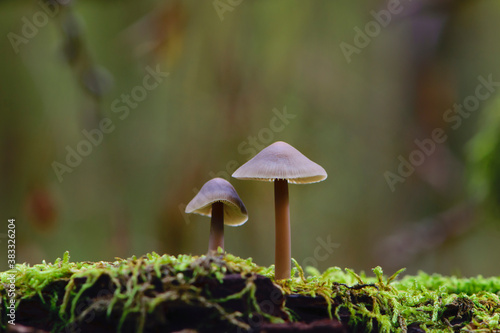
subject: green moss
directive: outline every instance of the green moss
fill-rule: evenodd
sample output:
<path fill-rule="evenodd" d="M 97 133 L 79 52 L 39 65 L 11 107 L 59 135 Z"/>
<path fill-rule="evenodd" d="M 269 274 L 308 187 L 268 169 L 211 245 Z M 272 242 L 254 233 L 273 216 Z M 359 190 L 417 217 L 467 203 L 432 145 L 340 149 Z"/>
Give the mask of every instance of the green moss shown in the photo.
<path fill-rule="evenodd" d="M 117 324 L 120 330 L 130 317 L 135 319 L 138 332 L 145 326 L 145 318 L 166 301 L 178 302 L 209 308 L 218 313 L 221 319 L 231 325 L 245 330 L 250 328 L 247 319 L 259 313 L 267 322 L 278 323 L 287 320 L 298 320 L 292 309 L 282 308 L 288 319 L 265 312 L 257 301 L 255 279 L 259 275 L 270 278 L 284 295 L 298 295 L 323 298 L 328 317 L 346 321 L 353 327 L 363 327 L 368 330 L 375 329 L 384 332 L 404 332 L 410 324 L 419 326 L 427 331 L 453 331 L 459 329 L 470 331 L 500 330 L 500 278 L 469 278 L 447 277 L 436 274 L 430 275 L 423 273 L 398 279 L 401 270 L 386 279 L 380 266 L 373 269 L 373 276 L 333 267 L 322 273 L 308 266 L 305 271 L 296 263 L 292 271 L 292 279 L 274 282 L 274 267 L 259 267 L 249 259 L 243 259 L 229 254 L 213 257 L 180 255 L 176 257 L 152 253 L 139 258 L 120 259 L 113 262 L 70 262 L 68 252 L 54 262 L 35 265 L 17 264 L 15 270 L 0 273 L 0 294 L 4 305 L 7 299 L 8 274 L 16 274 L 16 297 L 17 303 L 37 297 L 49 308 L 51 314 L 59 319 L 53 329 L 55 331 L 77 320 L 94 307 L 105 307 L 107 316 L 112 316 L 115 309 L 121 314 Z M 246 280 L 244 287 L 235 293 L 220 297 L 204 293 L 199 283 L 200 279 L 207 278 L 222 282 L 226 275 L 238 273 Z M 108 294 L 100 303 L 90 304 L 83 313 L 77 309 L 87 293 L 104 281 L 109 283 Z M 232 312 L 224 305 L 232 301 L 243 298 L 248 299 L 248 313 Z M 64 291 L 60 292 L 46 288 L 57 281 L 65 282 Z M 6 319 L 2 314 L 2 328 L 6 326 Z M 163 289 L 155 292 L 160 280 Z M 5 312 L 5 305 L 0 309 Z"/>

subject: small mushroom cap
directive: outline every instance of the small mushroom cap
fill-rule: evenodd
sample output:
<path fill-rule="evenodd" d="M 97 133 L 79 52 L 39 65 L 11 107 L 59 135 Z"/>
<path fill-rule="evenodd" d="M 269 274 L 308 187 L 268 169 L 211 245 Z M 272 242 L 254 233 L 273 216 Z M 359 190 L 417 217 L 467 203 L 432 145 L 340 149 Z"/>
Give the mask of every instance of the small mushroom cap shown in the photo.
<path fill-rule="evenodd" d="M 205 183 L 196 196 L 190 201 L 185 210 L 186 213 L 194 213 L 211 217 L 212 210 L 212 204 L 216 202 L 222 202 L 224 205 L 224 224 L 232 226 L 238 226 L 243 224 L 248 220 L 248 216 L 246 208 L 232 185 L 224 179 L 220 178 L 214 178 Z"/>
<path fill-rule="evenodd" d="M 238 179 L 250 179 L 266 181 L 273 181 L 276 179 L 286 179 L 289 183 L 304 184 L 319 182 L 327 178 L 327 174 L 324 168 L 310 160 L 292 146 L 282 141 L 278 141 L 265 148 L 234 172 L 232 176 Z"/>

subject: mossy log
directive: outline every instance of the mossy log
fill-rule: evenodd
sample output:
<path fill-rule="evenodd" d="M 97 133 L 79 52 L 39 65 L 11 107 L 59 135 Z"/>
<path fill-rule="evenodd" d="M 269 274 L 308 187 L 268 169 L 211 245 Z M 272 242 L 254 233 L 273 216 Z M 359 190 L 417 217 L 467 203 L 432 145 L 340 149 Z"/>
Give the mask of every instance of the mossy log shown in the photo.
<path fill-rule="evenodd" d="M 321 274 L 309 267 L 307 278 L 300 266 L 296 265 L 289 280 L 275 281 L 273 267 L 259 267 L 249 259 L 245 260 L 228 254 L 198 257 L 149 254 L 140 258 L 121 259 L 114 262 L 80 263 L 70 262 L 67 252 L 62 259 L 55 260 L 54 264 L 17 265 L 15 270 L 0 273 L 1 329 L 14 331 L 7 315 L 9 275 L 16 274 L 16 324 L 53 332 L 298 332 L 377 332 L 488 331 L 500 330 L 500 278 L 478 278 L 463 279 L 423 274 L 396 279 L 399 272 L 386 279 L 379 267 L 374 269 L 375 277 L 370 277 L 334 267 Z"/>

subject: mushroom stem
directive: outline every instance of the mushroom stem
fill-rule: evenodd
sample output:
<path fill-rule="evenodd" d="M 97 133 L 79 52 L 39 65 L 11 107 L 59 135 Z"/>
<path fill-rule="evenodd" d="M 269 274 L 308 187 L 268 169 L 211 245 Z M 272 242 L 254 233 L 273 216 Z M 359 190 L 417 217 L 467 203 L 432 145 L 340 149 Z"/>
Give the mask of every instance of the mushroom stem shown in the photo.
<path fill-rule="evenodd" d="M 274 181 L 275 197 L 275 277 L 277 280 L 290 278 L 291 270 L 291 238 L 289 214 L 289 206 L 288 183 L 287 179 L 277 179 Z"/>
<path fill-rule="evenodd" d="M 212 204 L 211 221 L 209 241 L 209 252 L 213 251 L 217 252 L 218 247 L 224 248 L 224 204 L 221 202 L 215 202 Z"/>

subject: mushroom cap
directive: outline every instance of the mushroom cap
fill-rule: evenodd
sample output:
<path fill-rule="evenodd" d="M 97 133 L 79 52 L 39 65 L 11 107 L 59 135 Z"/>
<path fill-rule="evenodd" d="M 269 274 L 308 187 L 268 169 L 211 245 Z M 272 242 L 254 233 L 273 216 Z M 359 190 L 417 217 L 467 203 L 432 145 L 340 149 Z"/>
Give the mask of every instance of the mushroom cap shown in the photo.
<path fill-rule="evenodd" d="M 319 182 L 327 178 L 327 173 L 321 166 L 313 162 L 292 146 L 282 141 L 278 141 L 265 148 L 234 172 L 232 176 L 238 179 L 250 179 L 266 181 L 273 181 L 276 179 L 286 179 L 289 183 L 304 184 Z"/>
<path fill-rule="evenodd" d="M 243 224 L 248 220 L 248 216 L 246 208 L 232 185 L 224 179 L 220 178 L 214 178 L 205 183 L 196 196 L 190 201 L 185 210 L 186 213 L 194 213 L 211 217 L 212 210 L 212 204 L 216 202 L 222 202 L 224 205 L 224 224 L 232 226 L 238 226 Z"/>

